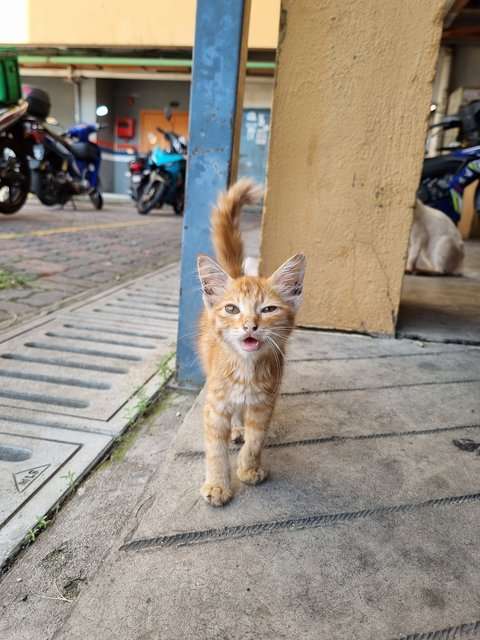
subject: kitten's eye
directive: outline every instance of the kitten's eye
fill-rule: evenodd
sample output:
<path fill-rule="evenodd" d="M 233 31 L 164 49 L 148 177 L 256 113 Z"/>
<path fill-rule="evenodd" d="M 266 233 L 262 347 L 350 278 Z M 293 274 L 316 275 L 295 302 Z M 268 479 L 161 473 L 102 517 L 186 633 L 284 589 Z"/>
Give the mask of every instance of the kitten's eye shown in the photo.
<path fill-rule="evenodd" d="M 264 313 L 271 313 L 275 311 L 278 307 L 271 305 L 272 306 L 267 306 L 263 308 L 262 308 L 261 312 Z"/>
<path fill-rule="evenodd" d="M 232 304 L 230 304 L 225 306 L 225 311 L 230 314 L 233 315 L 235 315 L 239 313 L 240 311 L 238 307 Z"/>

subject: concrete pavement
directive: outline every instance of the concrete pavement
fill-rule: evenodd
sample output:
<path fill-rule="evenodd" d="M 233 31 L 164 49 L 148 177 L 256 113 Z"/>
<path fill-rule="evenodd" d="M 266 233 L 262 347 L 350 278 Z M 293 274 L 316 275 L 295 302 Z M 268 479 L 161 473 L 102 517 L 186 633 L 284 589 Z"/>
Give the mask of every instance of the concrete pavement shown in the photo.
<path fill-rule="evenodd" d="M 473 637 L 480 629 L 478 607 L 480 550 L 476 540 L 480 519 L 479 456 L 454 444 L 465 437 L 480 446 L 480 364 L 478 347 L 388 340 L 298 330 L 292 346 L 289 365 L 264 458 L 271 475 L 266 483 L 256 488 L 238 483 L 233 501 L 221 510 L 205 505 L 198 492 L 203 476 L 200 396 L 178 432 L 164 462 L 149 482 L 101 566 L 91 576 L 51 637 L 71 640 L 78 638 L 226 639 L 275 638 L 366 639 Z M 28 594 L 28 578 L 17 584 L 22 559 L 2 584 L 18 593 L 3 612 L 1 625 L 13 640 L 25 637 L 11 622 L 15 611 L 28 617 L 30 605 L 18 596 Z M 45 556 L 59 545 L 52 532 L 51 543 L 42 549 Z"/>
<path fill-rule="evenodd" d="M 386 340 L 361 336 L 298 330 L 290 349 L 289 364 L 263 459 L 271 477 L 258 488 L 237 484 L 233 501 L 223 509 L 209 508 L 198 495 L 204 472 L 201 394 L 185 417 L 194 397 L 180 390 L 171 388 L 165 402 L 126 437 L 109 461 L 87 479 L 32 546 L 21 555 L 0 581 L 0 637 L 15 640 L 34 637 L 62 639 L 211 639 L 430 640 L 479 637 L 478 596 L 480 591 L 478 530 L 480 522 L 480 372 L 479 347 L 474 344 L 446 344 L 427 334 L 427 340 Z M 232 461 L 238 448 L 232 447 Z"/>
<path fill-rule="evenodd" d="M 157 469 L 162 465 L 172 438 L 193 401 L 193 395 L 172 392 L 165 395 L 148 417 L 137 423 L 117 444 L 113 452 L 85 479 L 72 497 L 56 515 L 54 521 L 39 535 L 34 544 L 21 554 L 0 581 L 0 637 L 4 640 L 18 638 L 51 638 L 63 624 L 83 590 L 87 589 L 112 546 L 116 544 L 119 536 L 132 511 L 138 511 L 143 492 Z"/>
<path fill-rule="evenodd" d="M 140 217 L 131 203 L 107 197 L 104 209 L 96 212 L 89 202 L 81 201 L 73 206 L 46 208 L 32 199 L 14 216 L 0 216 L 0 380 L 0 565 L 30 536 L 36 537 L 37 522 L 49 513 L 71 488 L 71 482 L 80 480 L 105 453 L 164 383 L 165 371 L 158 368 L 175 350 L 177 321 L 178 275 L 177 270 L 183 220 L 170 207 Z"/>

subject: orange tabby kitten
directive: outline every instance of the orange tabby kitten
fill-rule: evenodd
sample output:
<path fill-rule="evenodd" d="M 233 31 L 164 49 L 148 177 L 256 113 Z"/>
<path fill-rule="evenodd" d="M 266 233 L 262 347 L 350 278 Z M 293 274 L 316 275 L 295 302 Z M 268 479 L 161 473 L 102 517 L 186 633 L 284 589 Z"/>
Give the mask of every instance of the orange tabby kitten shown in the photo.
<path fill-rule="evenodd" d="M 212 238 L 218 262 L 205 255 L 198 256 L 198 270 L 201 283 L 205 308 L 200 319 L 199 352 L 206 375 L 206 398 L 204 412 L 204 431 L 206 458 L 206 480 L 200 492 L 207 503 L 217 506 L 227 503 L 233 496 L 228 451 L 228 444 L 232 434 L 236 437 L 244 426 L 244 444 L 239 453 L 237 475 L 241 481 L 251 484 L 261 483 L 268 475 L 261 465 L 261 455 L 282 377 L 286 344 L 293 328 L 295 315 L 301 300 L 302 286 L 306 262 L 304 255 L 300 253 L 290 258 L 269 278 L 243 274 L 243 243 L 240 231 L 240 216 L 243 205 L 252 204 L 258 199 L 259 191 L 251 181 L 242 179 L 221 195 L 212 213 Z"/>

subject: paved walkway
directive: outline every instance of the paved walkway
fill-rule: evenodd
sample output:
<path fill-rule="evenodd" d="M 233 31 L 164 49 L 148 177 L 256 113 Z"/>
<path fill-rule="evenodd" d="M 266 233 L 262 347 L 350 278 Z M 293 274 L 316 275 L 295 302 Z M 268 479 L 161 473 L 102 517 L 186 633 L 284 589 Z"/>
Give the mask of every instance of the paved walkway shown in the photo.
<path fill-rule="evenodd" d="M 149 481 L 99 569 L 97 565 L 79 586 L 80 596 L 72 603 L 47 605 L 69 609 L 48 636 L 58 639 L 232 639 L 380 640 L 473 637 L 480 629 L 477 595 L 480 591 L 478 530 L 480 523 L 480 459 L 475 450 L 480 446 L 479 347 L 378 339 L 298 330 L 292 346 L 289 365 L 264 459 L 271 478 L 258 488 L 238 483 L 233 501 L 223 509 L 209 508 L 198 495 L 204 470 L 201 424 L 202 396 L 188 414 L 158 472 Z M 43 607 L 28 588 L 28 558 L 12 571 L 3 585 L 11 595 L 1 625 L 12 640 L 23 637 L 12 620 L 31 617 Z M 47 530 L 40 555 L 45 558 L 57 549 L 60 539 Z M 159 413 L 155 429 L 166 430 L 173 417 Z M 78 525 L 90 531 L 100 514 Z M 52 580 L 44 595 L 56 597 Z M 461 445 L 463 439 L 473 440 L 470 448 Z M 31 593 L 25 605 L 20 601 Z"/>
<path fill-rule="evenodd" d="M 289 365 L 263 459 L 271 477 L 259 488 L 237 484 L 233 501 L 223 509 L 209 508 L 198 495 L 204 472 L 201 395 L 186 416 L 166 454 L 158 444 L 158 434 L 175 433 L 189 396 L 174 391 L 177 410 L 161 407 L 138 443 L 143 453 L 127 452 L 112 475 L 94 474 L 2 580 L 0 636 L 13 640 L 37 637 L 58 639 L 265 640 L 425 640 L 479 637 L 478 596 L 480 589 L 478 530 L 480 525 L 480 363 L 478 346 L 414 340 L 386 340 L 350 335 L 298 330 L 292 345 Z"/>
<path fill-rule="evenodd" d="M 173 213 L 170 207 L 156 211 L 147 216 L 139 216 L 132 204 L 107 203 L 102 211 L 93 210 L 91 204 L 80 202 L 75 210 L 69 205 L 62 209 L 56 208 L 50 209 L 30 200 L 25 207 L 14 216 L 0 216 L 0 331 L 35 316 L 41 311 L 53 309 L 139 275 L 149 272 L 179 259 L 183 219 Z"/>

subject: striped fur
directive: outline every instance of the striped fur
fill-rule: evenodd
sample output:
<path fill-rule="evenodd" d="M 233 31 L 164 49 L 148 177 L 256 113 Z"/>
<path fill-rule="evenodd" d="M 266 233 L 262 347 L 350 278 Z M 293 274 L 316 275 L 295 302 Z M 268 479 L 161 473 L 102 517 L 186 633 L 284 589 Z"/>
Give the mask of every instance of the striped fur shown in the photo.
<path fill-rule="evenodd" d="M 261 194 L 261 189 L 248 179 L 241 179 L 226 192 L 220 194 L 217 203 L 212 212 L 211 222 L 212 226 L 212 239 L 217 260 L 224 270 L 234 278 L 243 275 L 244 251 L 243 241 L 240 230 L 240 220 L 243 207 L 248 204 L 256 204 Z"/>
<path fill-rule="evenodd" d="M 204 434 L 206 458 L 206 478 L 201 493 L 206 502 L 214 506 L 220 506 L 228 502 L 233 494 L 228 449 L 230 439 L 244 438 L 244 444 L 238 456 L 237 477 L 247 484 L 259 484 L 268 475 L 261 465 L 261 453 L 266 438 L 283 372 L 286 346 L 294 325 L 295 315 L 301 299 L 303 280 L 306 262 L 303 254 L 297 254 L 288 260 L 269 278 L 247 275 L 243 275 L 243 243 L 240 232 L 240 219 L 242 207 L 248 203 L 253 203 L 260 192 L 250 180 L 241 180 L 220 196 L 212 214 L 212 238 L 218 262 L 202 254 L 197 260 L 205 308 L 200 319 L 200 328 L 198 344 L 199 355 L 206 374 L 206 398 L 204 412 Z"/>

